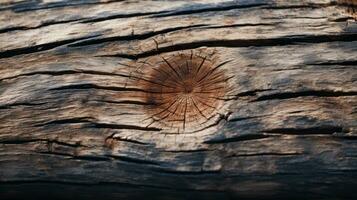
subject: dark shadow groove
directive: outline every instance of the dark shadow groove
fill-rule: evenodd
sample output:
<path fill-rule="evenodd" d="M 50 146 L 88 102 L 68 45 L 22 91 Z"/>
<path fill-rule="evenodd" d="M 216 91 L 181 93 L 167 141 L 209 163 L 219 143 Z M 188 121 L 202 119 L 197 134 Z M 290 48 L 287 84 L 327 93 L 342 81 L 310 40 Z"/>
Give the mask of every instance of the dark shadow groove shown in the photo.
<path fill-rule="evenodd" d="M 316 97 L 334 97 L 349 96 L 353 96 L 357 95 L 357 92 L 352 92 L 332 91 L 323 91 L 325 90 L 318 91 L 313 90 L 309 91 L 292 92 L 274 93 L 276 94 L 263 95 L 254 100 L 255 101 L 260 101 L 280 99 L 288 99 L 300 97 L 305 97 L 309 96 Z"/>
<path fill-rule="evenodd" d="M 79 21 L 81 19 L 74 19 L 72 20 L 55 21 L 49 22 L 45 22 L 37 26 L 32 27 L 20 26 L 11 27 L 2 29 L 0 29 L 0 34 L 9 32 L 16 31 L 28 30 L 35 29 L 47 26 L 59 24 L 63 24 L 73 22 Z"/>
<path fill-rule="evenodd" d="M 152 18 L 166 17 L 171 16 L 175 16 L 186 15 L 202 13 L 207 12 L 221 11 L 225 11 L 237 9 L 253 8 L 260 7 L 264 9 L 276 9 L 274 10 L 281 9 L 302 9 L 306 8 L 313 9 L 325 7 L 333 6 L 336 4 L 333 2 L 329 3 L 310 3 L 306 5 L 285 5 L 281 6 L 277 5 L 273 5 L 266 3 L 261 3 L 234 5 L 229 5 L 217 7 L 208 7 L 208 6 L 195 9 L 187 10 L 181 10 L 168 12 L 164 14 L 153 15 Z"/>
<path fill-rule="evenodd" d="M 76 84 L 61 86 L 49 89 L 47 90 L 52 91 L 73 90 L 85 90 L 94 89 L 105 90 L 123 92 L 139 92 L 157 94 L 163 94 L 161 91 L 151 91 L 139 88 L 135 88 L 131 87 L 132 88 L 126 87 L 107 86 L 102 86 L 90 83 L 86 83 L 82 84 Z M 176 92 L 166 92 L 165 94 L 174 93 Z M 153 105 L 155 104 L 150 104 Z"/>
<path fill-rule="evenodd" d="M 357 60 L 349 60 L 347 61 L 328 61 L 324 62 L 312 63 L 311 64 L 307 63 L 307 65 L 320 65 L 324 66 L 327 65 L 325 66 L 334 65 L 340 65 L 357 66 Z"/>
<path fill-rule="evenodd" d="M 154 165 L 158 166 L 161 165 L 157 162 L 146 160 L 135 158 L 130 157 L 126 156 L 109 155 L 107 156 L 114 159 L 130 163 L 139 164 L 150 165 Z"/>
<path fill-rule="evenodd" d="M 38 71 L 21 74 L 15 75 L 16 76 L 7 77 L 0 79 L 0 81 L 17 78 L 20 77 L 24 76 L 41 75 L 48 75 L 57 76 L 73 74 L 86 74 L 95 75 L 114 76 L 119 76 L 127 78 L 130 77 L 130 76 L 122 74 L 118 74 L 109 72 L 105 72 L 90 70 L 64 70 L 62 71 Z"/>
<path fill-rule="evenodd" d="M 280 128 L 263 130 L 260 132 L 271 133 L 287 134 L 294 135 L 309 135 L 318 134 L 327 135 L 331 135 L 335 133 L 341 132 L 343 131 L 343 127 L 339 126 L 318 126 L 320 127 L 302 128 Z"/>
<path fill-rule="evenodd" d="M 52 143 L 64 146 L 73 147 L 73 148 L 78 147 L 84 146 L 79 143 L 77 143 L 73 144 L 60 141 L 48 139 L 29 139 L 20 138 L 16 139 L 6 140 L 0 141 L 0 144 L 15 144 L 13 145 L 19 144 L 19 145 L 36 142 L 43 142 Z"/>
<path fill-rule="evenodd" d="M 160 164 L 156 162 L 150 161 L 124 156 L 109 155 L 103 156 L 96 156 L 86 155 L 78 156 L 66 153 L 55 152 L 49 151 L 51 152 L 39 152 L 40 154 L 51 155 L 64 156 L 68 157 L 73 160 L 80 160 L 93 162 L 110 161 L 116 160 L 128 163 L 139 164 L 150 165 L 154 165 L 159 166 Z"/>
<path fill-rule="evenodd" d="M 123 87 L 105 86 L 101 86 L 94 84 L 89 83 L 87 84 L 81 84 L 67 85 L 54 88 L 48 89 L 53 91 L 70 90 L 77 90 L 94 89 L 98 89 L 116 91 L 124 91 L 149 92 L 138 88 L 127 88 Z"/>
<path fill-rule="evenodd" d="M 74 124 L 78 124 L 82 123 L 86 124 L 86 127 L 91 128 L 99 128 L 118 129 L 130 129 L 135 130 L 154 131 L 158 131 L 162 130 L 160 128 L 150 127 L 142 127 L 133 125 L 115 124 L 97 123 L 92 121 L 93 119 L 94 118 L 86 117 L 80 117 L 76 118 L 64 119 L 56 120 L 52 121 L 41 124 L 38 124 L 34 126 L 37 127 L 52 125 L 59 125 Z"/>
<path fill-rule="evenodd" d="M 194 14 L 206 12 L 219 11 L 226 11 L 236 9 L 252 8 L 256 7 L 260 7 L 268 5 L 269 4 L 263 3 L 255 3 L 257 4 L 238 5 L 232 5 L 217 7 L 204 7 L 204 8 L 197 6 L 196 9 L 186 10 L 173 11 L 163 14 L 153 15 L 152 18 L 166 17 L 170 16 L 174 16 L 185 15 Z"/>
<path fill-rule="evenodd" d="M 99 128 L 116 129 L 125 129 L 134 130 L 151 131 L 160 131 L 163 129 L 152 127 L 144 127 L 132 125 L 116 124 L 97 123 L 96 123 L 92 123 L 91 125 L 90 123 L 90 127 L 95 128 Z"/>
<path fill-rule="evenodd" d="M 254 90 L 251 90 L 243 92 L 237 93 L 239 94 L 231 95 L 234 96 L 234 99 L 239 99 L 241 97 L 245 97 L 254 96 L 258 95 L 256 94 L 260 92 L 272 91 L 274 89 L 258 89 Z"/>
<path fill-rule="evenodd" d="M 197 25 L 186 26 L 170 28 L 165 29 L 157 31 L 154 31 L 136 35 L 115 36 L 105 38 L 91 39 L 87 40 L 78 42 L 68 45 L 70 47 L 78 47 L 90 45 L 99 44 L 106 42 L 118 41 L 123 40 L 131 40 L 146 39 L 152 37 L 156 35 L 163 34 L 175 31 L 192 28 L 199 27 L 208 26 L 204 24 L 195 24 Z"/>
<path fill-rule="evenodd" d="M 256 134 L 246 134 L 248 135 L 243 135 L 235 137 L 229 138 L 217 139 L 213 139 L 206 141 L 204 141 L 204 143 L 209 144 L 221 144 L 235 142 L 245 141 L 250 140 L 254 140 L 267 138 L 269 137 L 268 135 Z"/>
<path fill-rule="evenodd" d="M 336 3 L 335 2 L 332 2 L 328 3 L 310 3 L 303 5 L 283 5 L 273 6 L 269 6 L 265 9 L 279 10 L 284 9 L 299 9 L 306 8 L 311 9 L 322 8 L 336 5 Z"/>
<path fill-rule="evenodd" d="M 234 122 L 247 120 L 261 118 L 262 117 L 269 116 L 267 115 L 261 115 L 263 116 L 258 116 L 244 117 L 240 117 L 234 118 L 227 120 L 230 122 Z"/>
<path fill-rule="evenodd" d="M 204 27 L 201 29 L 212 29 L 229 28 L 239 27 L 256 26 L 274 26 L 280 24 L 277 22 L 275 23 L 252 23 L 236 24 L 226 25 L 214 26 Z"/>
<path fill-rule="evenodd" d="M 10 185 L 33 184 L 46 184 L 44 185 L 54 184 L 62 186 L 89 186 L 96 187 L 105 186 L 109 186 L 111 187 L 116 186 L 119 188 L 131 188 L 136 189 L 140 188 L 147 189 L 159 189 L 168 190 L 174 192 L 180 191 L 195 192 L 207 192 L 224 193 L 224 191 L 209 189 L 197 189 L 193 188 L 177 187 L 172 187 L 161 185 L 153 184 L 149 185 L 145 184 L 134 184 L 126 182 L 112 182 L 106 181 L 108 182 L 89 181 L 67 180 L 55 180 L 45 179 L 47 180 L 39 179 L 33 179 L 31 180 L 8 180 L 2 181 L 0 182 L 0 186 L 5 185 Z"/>
<path fill-rule="evenodd" d="M 94 5 L 107 4 L 124 1 L 125 0 L 114 0 L 99 2 L 101 1 L 91 0 L 78 0 L 76 1 L 63 1 L 47 3 L 42 4 L 42 5 L 35 1 L 27 1 L 19 3 L 13 6 L 8 7 L 7 9 L 10 9 L 15 12 L 23 12 L 39 10 L 43 10 L 60 8 L 71 7 L 89 5 Z"/>
<path fill-rule="evenodd" d="M 250 39 L 246 40 L 242 39 L 232 40 L 215 40 L 199 41 L 187 43 L 183 43 L 165 47 L 160 47 L 154 50 L 144 52 L 137 54 L 124 54 L 104 55 L 100 57 L 120 57 L 134 60 L 151 56 L 167 52 L 177 51 L 189 49 L 193 49 L 198 48 L 203 46 L 212 47 L 257 47 L 274 46 L 295 45 L 299 45 L 302 43 L 320 43 L 340 41 L 357 41 L 357 33 L 352 33 L 350 34 L 328 35 L 319 35 L 297 36 L 293 36 L 276 38 L 256 39 Z"/>
<path fill-rule="evenodd" d="M 246 157 L 263 156 L 296 156 L 303 155 L 303 153 L 285 153 L 269 152 L 262 152 L 264 153 L 259 153 L 243 154 L 239 154 L 227 156 L 226 158 L 242 157 Z"/>
<path fill-rule="evenodd" d="M 354 18 L 352 17 L 342 17 L 335 19 L 331 19 L 328 21 L 337 22 L 347 22 L 349 20 L 354 20 Z"/>
<path fill-rule="evenodd" d="M 55 120 L 41 124 L 38 124 L 34 126 L 37 127 L 50 125 L 54 125 L 69 124 L 87 123 L 93 122 L 90 120 L 94 118 L 86 117 L 78 117 L 76 118 L 63 119 Z"/>
<path fill-rule="evenodd" d="M 27 47 L 13 49 L 7 50 L 0 52 L 0 58 L 6 58 L 24 54 L 28 54 L 38 52 L 44 51 L 56 48 L 57 47 L 75 42 L 76 41 L 78 41 L 95 37 L 99 36 L 97 35 L 93 35 L 95 36 L 90 36 L 73 39 L 64 40 L 38 45 Z"/>
<path fill-rule="evenodd" d="M 101 100 L 96 100 L 96 102 L 101 102 L 115 104 L 122 104 L 137 105 L 155 106 L 159 104 L 157 104 L 149 102 L 138 101 L 130 100 L 117 101 Z"/>
<path fill-rule="evenodd" d="M 151 145 L 148 143 L 146 143 L 135 140 L 125 138 L 121 138 L 110 136 L 112 137 L 109 137 L 105 140 L 111 139 L 115 141 L 126 142 L 135 144 L 144 145 Z"/>
<path fill-rule="evenodd" d="M 215 150 L 207 149 L 193 149 L 191 150 L 164 150 L 164 152 L 173 153 L 201 153 L 201 152 L 205 153 L 210 152 Z"/>
<path fill-rule="evenodd" d="M 108 20 L 124 18 L 137 17 L 150 15 L 157 14 L 166 13 L 170 11 L 158 11 L 156 12 L 144 12 L 134 13 L 122 14 L 118 14 L 102 17 L 100 17 L 89 19 L 84 20 L 79 23 L 88 23 L 99 22 Z"/>
<path fill-rule="evenodd" d="M 4 105 L 0 105 L 0 109 L 9 109 L 13 107 L 20 106 L 29 106 L 27 107 L 34 106 L 38 106 L 46 104 L 47 103 L 36 103 L 22 102 L 18 102 L 20 103 L 15 103 Z"/>
<path fill-rule="evenodd" d="M 160 168 L 159 169 L 155 169 L 155 171 L 165 174 L 169 174 L 183 176 L 187 175 L 188 176 L 205 176 L 216 175 L 222 173 L 218 170 L 214 171 L 180 171 L 168 169 Z"/>
<path fill-rule="evenodd" d="M 72 159 L 82 160 L 91 161 L 111 161 L 111 159 L 107 157 L 99 156 L 72 156 Z"/>

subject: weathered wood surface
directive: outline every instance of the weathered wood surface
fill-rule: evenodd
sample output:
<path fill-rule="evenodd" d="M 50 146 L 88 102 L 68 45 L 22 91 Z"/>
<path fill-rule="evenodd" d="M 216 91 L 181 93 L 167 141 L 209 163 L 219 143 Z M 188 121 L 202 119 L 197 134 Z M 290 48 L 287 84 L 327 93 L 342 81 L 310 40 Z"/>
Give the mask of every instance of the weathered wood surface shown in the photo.
<path fill-rule="evenodd" d="M 357 197 L 354 189 L 357 185 L 357 26 L 350 8 L 328 0 L 279 1 L 267 0 L 240 0 L 234 1 L 206 0 L 184 1 L 66 1 L 26 1 L 4 0 L 0 4 L 0 197 L 9 198 L 30 195 L 38 197 L 87 198 L 104 197 L 110 199 L 136 198 L 171 199 L 194 198 L 198 199 L 277 198 L 353 199 Z M 227 61 L 222 68 L 228 77 L 234 77 L 226 81 L 230 89 L 221 99 L 223 105 L 205 125 L 194 131 L 175 132 L 162 125 L 145 121 L 147 107 L 140 97 L 140 85 L 130 77 L 138 68 L 151 69 L 145 63 L 160 56 L 166 58 L 179 53 L 196 56 L 213 53 L 217 64 Z"/>

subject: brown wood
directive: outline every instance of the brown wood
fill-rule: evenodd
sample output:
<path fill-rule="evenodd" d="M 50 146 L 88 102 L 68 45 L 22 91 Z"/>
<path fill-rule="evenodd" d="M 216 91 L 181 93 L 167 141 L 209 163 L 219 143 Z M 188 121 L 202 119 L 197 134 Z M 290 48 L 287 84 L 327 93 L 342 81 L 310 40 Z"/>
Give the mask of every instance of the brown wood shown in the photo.
<path fill-rule="evenodd" d="M 24 198 L 30 196 L 36 198 L 131 199 L 234 199 L 239 198 L 356 199 L 354 189 L 357 185 L 357 28 L 354 1 L 306 0 L 298 1 L 262 0 L 124 1 L 117 0 L 57 1 L 34 1 L 6 0 L 0 3 L 0 199 Z"/>

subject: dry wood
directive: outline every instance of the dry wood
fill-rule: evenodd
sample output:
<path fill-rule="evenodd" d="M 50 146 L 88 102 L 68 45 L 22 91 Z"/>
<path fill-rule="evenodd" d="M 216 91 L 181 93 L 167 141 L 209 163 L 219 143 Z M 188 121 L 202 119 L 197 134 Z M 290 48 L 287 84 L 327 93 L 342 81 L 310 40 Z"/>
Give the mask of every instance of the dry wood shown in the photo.
<path fill-rule="evenodd" d="M 77 0 L 35 1 L 8 0 L 0 2 L 0 195 L 5 198 L 33 196 L 41 197 L 84 198 L 122 199 L 127 198 L 179 199 L 284 198 L 354 199 L 357 182 L 357 27 L 355 20 L 355 1 L 305 0 L 247 0 L 225 1 L 221 0 L 165 1 Z"/>

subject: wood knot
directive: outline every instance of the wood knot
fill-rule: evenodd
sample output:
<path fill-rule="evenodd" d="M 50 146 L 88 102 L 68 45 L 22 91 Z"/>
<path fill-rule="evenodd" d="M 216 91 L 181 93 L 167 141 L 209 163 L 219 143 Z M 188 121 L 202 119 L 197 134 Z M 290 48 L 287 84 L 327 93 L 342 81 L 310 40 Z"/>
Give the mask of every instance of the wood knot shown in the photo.
<path fill-rule="evenodd" d="M 193 51 L 176 53 L 170 56 L 156 56 L 144 62 L 145 66 L 140 68 L 135 74 L 136 80 L 135 84 L 146 91 L 143 100 L 147 105 L 144 109 L 148 118 L 145 120 L 151 120 L 149 126 L 156 124 L 160 124 L 160 128 L 165 128 L 174 129 L 176 133 L 188 132 L 200 129 L 208 121 L 218 114 L 220 107 L 224 104 L 223 98 L 227 91 L 227 78 L 223 67 L 227 62 L 217 62 L 217 57 L 210 55 L 195 54 Z"/>

